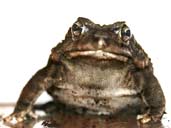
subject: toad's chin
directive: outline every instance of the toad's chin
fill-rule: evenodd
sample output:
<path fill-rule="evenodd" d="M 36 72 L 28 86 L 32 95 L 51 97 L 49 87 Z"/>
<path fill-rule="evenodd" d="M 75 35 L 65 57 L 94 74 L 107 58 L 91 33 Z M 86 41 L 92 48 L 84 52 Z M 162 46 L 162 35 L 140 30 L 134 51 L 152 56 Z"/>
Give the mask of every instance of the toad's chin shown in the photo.
<path fill-rule="evenodd" d="M 69 52 L 69 55 L 71 58 L 82 57 L 80 56 L 84 57 L 84 56 L 96 58 L 97 59 L 110 60 L 114 59 L 120 61 L 127 62 L 128 58 L 128 57 L 121 55 L 113 53 L 107 52 L 101 50 L 97 50 L 93 51 L 91 50 L 89 51 L 75 51 Z"/>

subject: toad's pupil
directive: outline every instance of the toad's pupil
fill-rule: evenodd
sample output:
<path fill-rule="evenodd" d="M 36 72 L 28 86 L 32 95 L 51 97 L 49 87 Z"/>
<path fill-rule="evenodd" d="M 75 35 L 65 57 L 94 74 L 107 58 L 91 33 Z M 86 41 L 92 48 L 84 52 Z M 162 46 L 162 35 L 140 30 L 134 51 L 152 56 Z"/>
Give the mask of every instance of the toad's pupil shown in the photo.
<path fill-rule="evenodd" d="M 122 36 L 126 36 L 130 37 L 131 35 L 131 31 L 129 30 L 124 31 L 122 32 Z"/>
<path fill-rule="evenodd" d="M 127 30 L 125 34 L 125 35 L 130 37 L 131 35 L 131 34 L 130 30 Z"/>

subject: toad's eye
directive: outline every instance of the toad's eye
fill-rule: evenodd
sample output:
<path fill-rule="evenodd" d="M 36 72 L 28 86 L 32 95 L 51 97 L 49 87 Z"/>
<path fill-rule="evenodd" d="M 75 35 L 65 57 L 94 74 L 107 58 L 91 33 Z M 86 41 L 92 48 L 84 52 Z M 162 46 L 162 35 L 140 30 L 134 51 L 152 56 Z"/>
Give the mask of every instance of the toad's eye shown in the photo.
<path fill-rule="evenodd" d="M 71 28 L 72 38 L 75 40 L 79 38 L 81 34 L 83 34 L 89 29 L 85 28 L 87 27 L 85 26 L 79 22 L 75 22 Z"/>
<path fill-rule="evenodd" d="M 125 25 L 124 25 L 121 30 L 120 36 L 123 41 L 127 42 L 131 37 L 132 36 L 131 33 L 130 29 Z"/>
<path fill-rule="evenodd" d="M 71 29 L 72 29 L 72 34 L 76 36 L 79 36 L 81 34 L 82 30 L 82 25 L 81 24 L 77 22 L 78 23 L 74 23 Z"/>

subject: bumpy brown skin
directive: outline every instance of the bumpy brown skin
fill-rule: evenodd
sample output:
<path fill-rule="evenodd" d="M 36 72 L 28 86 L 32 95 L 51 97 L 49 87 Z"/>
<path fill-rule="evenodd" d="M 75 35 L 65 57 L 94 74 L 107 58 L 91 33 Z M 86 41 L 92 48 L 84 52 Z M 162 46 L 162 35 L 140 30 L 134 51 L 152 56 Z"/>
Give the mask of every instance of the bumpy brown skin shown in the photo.
<path fill-rule="evenodd" d="M 53 48 L 47 66 L 37 72 L 30 80 L 23 89 L 13 113 L 4 119 L 5 121 L 9 121 L 15 118 L 16 120 L 20 121 L 30 112 L 33 105 L 42 92 L 46 91 L 57 101 L 68 105 L 68 106 L 85 108 L 91 112 L 89 113 L 100 114 L 116 114 L 120 112 L 127 113 L 131 112 L 138 115 L 137 118 L 143 123 L 149 122 L 150 120 L 155 121 L 159 121 L 161 118 L 165 110 L 165 99 L 161 88 L 156 78 L 153 74 L 153 70 L 151 62 L 147 55 L 131 34 L 130 31 L 125 22 L 117 22 L 113 24 L 100 26 L 85 18 L 79 18 L 69 30 L 64 41 Z"/>

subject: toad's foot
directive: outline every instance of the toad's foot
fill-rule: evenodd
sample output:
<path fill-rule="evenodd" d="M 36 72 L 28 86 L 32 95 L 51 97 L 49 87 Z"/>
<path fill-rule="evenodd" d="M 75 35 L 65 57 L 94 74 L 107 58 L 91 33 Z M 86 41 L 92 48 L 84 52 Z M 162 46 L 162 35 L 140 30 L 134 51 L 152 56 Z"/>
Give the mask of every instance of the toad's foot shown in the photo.
<path fill-rule="evenodd" d="M 151 121 L 151 117 L 147 114 L 142 114 L 144 115 L 137 115 L 137 120 L 141 122 L 140 123 L 144 124 L 150 122 Z"/>
<path fill-rule="evenodd" d="M 137 116 L 137 120 L 141 122 L 140 123 L 144 124 L 150 122 L 150 121 L 157 122 L 161 121 L 161 117 L 163 116 L 159 115 L 151 115 L 151 116 L 147 114 L 142 114 L 144 115 L 139 115 Z"/>
<path fill-rule="evenodd" d="M 23 121 L 27 119 L 27 117 L 35 119 L 39 118 L 38 117 L 35 113 L 31 112 L 30 111 L 27 115 L 25 111 L 21 111 L 23 112 L 12 113 L 12 114 L 8 116 L 3 119 L 4 122 L 15 124 Z"/>

